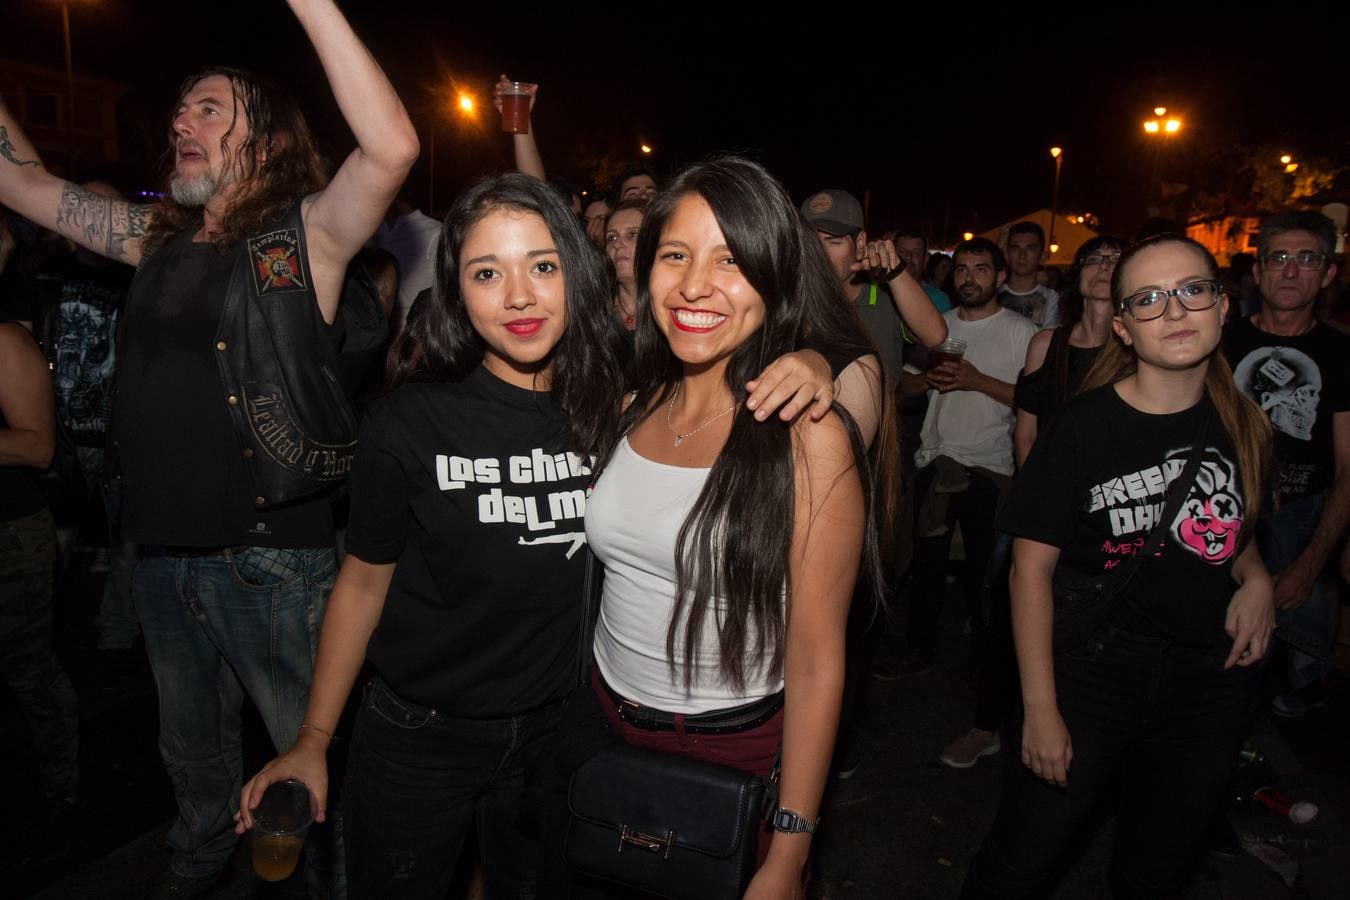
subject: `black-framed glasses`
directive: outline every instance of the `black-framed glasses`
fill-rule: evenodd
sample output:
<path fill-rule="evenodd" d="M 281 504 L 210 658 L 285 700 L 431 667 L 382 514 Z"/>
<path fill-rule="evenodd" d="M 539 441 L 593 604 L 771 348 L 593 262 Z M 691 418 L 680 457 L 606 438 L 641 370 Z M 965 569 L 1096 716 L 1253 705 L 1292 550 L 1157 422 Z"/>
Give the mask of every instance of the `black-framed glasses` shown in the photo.
<path fill-rule="evenodd" d="M 1169 300 L 1174 296 L 1185 310 L 1193 312 L 1204 311 L 1215 306 L 1224 292 L 1221 283 L 1215 280 L 1206 279 L 1186 283 L 1169 290 L 1155 289 L 1141 291 L 1124 298 L 1120 303 L 1122 313 L 1126 311 L 1137 321 L 1146 321 L 1158 318 L 1165 314 Z"/>
<path fill-rule="evenodd" d="M 1262 257 L 1262 264 L 1268 268 L 1277 268 L 1282 269 L 1291 261 L 1295 262 L 1299 269 L 1308 270 L 1316 270 L 1321 268 L 1326 258 L 1323 254 L 1317 251 L 1307 250 L 1292 254 L 1286 251 L 1281 250 L 1271 252 Z"/>
<path fill-rule="evenodd" d="M 1082 261 L 1082 268 L 1104 266 L 1109 266 L 1114 267 L 1119 261 L 1121 254 L 1116 253 L 1112 254 L 1104 254 L 1087 256 Z"/>

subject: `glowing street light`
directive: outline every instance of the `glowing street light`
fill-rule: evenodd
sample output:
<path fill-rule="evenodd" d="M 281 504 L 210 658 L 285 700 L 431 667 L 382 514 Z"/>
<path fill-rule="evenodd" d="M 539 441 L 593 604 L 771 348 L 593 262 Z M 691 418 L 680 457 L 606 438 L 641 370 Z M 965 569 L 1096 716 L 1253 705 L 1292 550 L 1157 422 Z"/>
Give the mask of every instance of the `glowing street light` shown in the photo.
<path fill-rule="evenodd" d="M 1176 134 L 1181 128 L 1181 120 L 1177 118 L 1168 118 L 1164 124 L 1163 128 L 1166 134 Z"/>
<path fill-rule="evenodd" d="M 1157 134 L 1160 130 L 1160 126 L 1158 121 L 1154 120 L 1147 120 L 1143 122 L 1143 127 L 1145 132 L 1151 134 Z"/>
<path fill-rule="evenodd" d="M 640 150 L 644 155 L 648 155 L 652 153 L 653 149 L 651 146 L 644 143 L 640 145 Z"/>
<path fill-rule="evenodd" d="M 1160 117 L 1166 115 L 1167 108 L 1159 106 L 1154 108 L 1154 112 L 1155 116 Z"/>
<path fill-rule="evenodd" d="M 1292 163 L 1292 158 L 1290 154 L 1285 154 L 1280 157 L 1280 162 L 1285 165 Z"/>
<path fill-rule="evenodd" d="M 964 241 L 969 241 L 973 239 L 974 235 L 972 232 L 965 231 L 962 236 Z"/>
<path fill-rule="evenodd" d="M 474 98 L 465 92 L 458 95 L 457 105 L 459 110 L 465 114 L 471 116 L 475 113 L 476 105 Z"/>

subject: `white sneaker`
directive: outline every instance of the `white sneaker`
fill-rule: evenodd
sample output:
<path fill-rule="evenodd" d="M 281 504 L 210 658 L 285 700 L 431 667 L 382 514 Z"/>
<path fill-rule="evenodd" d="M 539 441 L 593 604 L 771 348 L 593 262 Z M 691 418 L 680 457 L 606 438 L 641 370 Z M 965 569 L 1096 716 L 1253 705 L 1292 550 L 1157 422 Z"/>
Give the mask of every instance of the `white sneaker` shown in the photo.
<path fill-rule="evenodd" d="M 1001 742 L 998 732 L 992 732 L 973 727 L 970 731 L 947 746 L 939 757 L 941 762 L 950 767 L 961 769 L 973 767 L 981 757 L 997 754 L 1001 749 Z"/>

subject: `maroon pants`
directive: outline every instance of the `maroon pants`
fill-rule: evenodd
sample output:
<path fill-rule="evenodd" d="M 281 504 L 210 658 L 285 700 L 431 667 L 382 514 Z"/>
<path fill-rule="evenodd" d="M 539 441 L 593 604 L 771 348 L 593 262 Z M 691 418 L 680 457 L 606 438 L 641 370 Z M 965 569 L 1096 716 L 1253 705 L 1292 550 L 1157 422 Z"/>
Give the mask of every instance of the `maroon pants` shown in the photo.
<path fill-rule="evenodd" d="M 779 709 L 772 717 L 762 724 L 746 731 L 727 734 L 692 734 L 685 731 L 683 725 L 684 716 L 676 713 L 674 730 L 649 730 L 636 727 L 620 719 L 615 701 L 607 691 L 598 668 L 592 668 L 592 685 L 602 709 L 613 727 L 630 745 L 658 750 L 735 768 L 757 776 L 769 778 L 782 740 L 783 710 Z M 758 864 L 762 865 L 768 853 L 772 832 L 766 825 L 759 831 Z"/>

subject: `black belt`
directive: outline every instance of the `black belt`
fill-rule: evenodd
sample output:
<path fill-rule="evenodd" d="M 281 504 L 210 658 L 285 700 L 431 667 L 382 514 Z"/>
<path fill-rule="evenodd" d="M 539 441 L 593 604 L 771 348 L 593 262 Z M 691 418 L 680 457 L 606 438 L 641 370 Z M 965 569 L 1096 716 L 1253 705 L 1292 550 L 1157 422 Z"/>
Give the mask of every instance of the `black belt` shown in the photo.
<path fill-rule="evenodd" d="M 784 693 L 780 691 L 772 695 L 751 703 L 727 709 L 683 716 L 683 731 L 696 734 L 727 734 L 748 731 L 768 721 L 783 707 Z M 599 678 L 601 685 L 615 704 L 617 715 L 623 721 L 643 730 L 660 731 L 676 731 L 676 713 L 643 706 L 618 694 L 604 679 Z"/>

